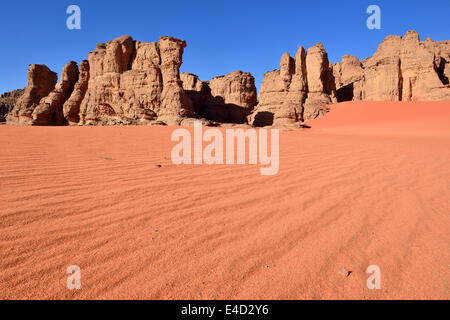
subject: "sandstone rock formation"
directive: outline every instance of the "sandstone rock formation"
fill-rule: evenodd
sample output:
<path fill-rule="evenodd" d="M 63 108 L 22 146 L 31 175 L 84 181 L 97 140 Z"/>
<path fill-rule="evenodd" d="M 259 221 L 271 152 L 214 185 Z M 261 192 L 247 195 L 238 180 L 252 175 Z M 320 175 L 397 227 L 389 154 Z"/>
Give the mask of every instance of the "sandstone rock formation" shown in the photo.
<path fill-rule="evenodd" d="M 257 90 L 254 83 L 254 77 L 249 73 L 239 71 L 235 71 L 223 76 L 216 77 L 209 81 L 201 81 L 196 75 L 188 73 L 182 73 L 181 77 L 183 84 L 183 88 L 193 102 L 195 112 L 202 117 L 208 120 L 224 123 L 236 123 L 241 124 L 247 122 L 247 117 L 252 111 L 257 102 Z"/>
<path fill-rule="evenodd" d="M 201 81 L 195 74 L 179 73 L 186 41 L 164 36 L 154 43 L 136 42 L 129 36 L 123 36 L 106 43 L 100 43 L 79 66 L 74 62 L 68 63 L 63 70 L 60 82 L 56 85 L 58 75 L 43 65 L 31 65 L 27 74 L 28 84 L 20 98 L 16 95 L 6 104 L 0 104 L 0 122 L 7 111 L 6 121 L 10 124 L 39 125 L 62 125 L 166 124 L 175 125 L 191 123 L 193 118 L 202 118 L 208 121 L 239 124 L 249 123 L 255 126 L 297 126 L 304 121 L 319 117 L 328 111 L 327 105 L 337 102 L 355 100 L 413 101 L 422 100 L 450 100 L 450 41 L 435 42 L 429 38 L 422 42 L 416 32 L 410 31 L 403 36 L 388 36 L 379 46 L 374 55 L 362 61 L 352 55 L 345 55 L 339 63 L 330 64 L 326 51 L 320 43 L 308 49 L 299 48 L 294 59 L 287 52 L 281 56 L 280 69 L 265 73 L 258 101 L 253 75 L 238 71 L 206 81 Z"/>
<path fill-rule="evenodd" d="M 192 102 L 183 90 L 179 69 L 182 63 L 182 57 L 184 49 L 187 46 L 185 41 L 167 37 L 161 37 L 159 41 L 159 45 L 161 57 L 161 70 L 163 82 L 163 89 L 161 99 L 161 106 L 158 113 L 158 119 L 170 124 L 176 124 L 180 122 L 182 117 L 194 117 L 195 113 L 193 107 Z"/>
<path fill-rule="evenodd" d="M 342 63 L 336 63 L 332 64 L 333 72 L 335 79 L 335 83 L 337 99 L 338 101 L 361 100 L 363 99 L 364 79 L 364 70 L 361 63 L 358 58 L 351 55 L 346 55 L 342 57 Z"/>
<path fill-rule="evenodd" d="M 304 105 L 303 118 L 304 121 L 316 118 L 323 115 L 328 112 L 327 105 L 337 102 L 335 92 L 335 86 L 332 67 L 329 62 L 327 54 L 322 44 L 320 43 L 307 50 L 306 61 L 308 92 L 307 98 Z"/>
<path fill-rule="evenodd" d="M 47 97 L 43 98 L 38 106 L 33 110 L 32 117 L 32 125 L 65 125 L 65 119 L 63 113 L 63 105 L 73 92 L 75 84 L 78 81 L 79 73 L 78 67 L 76 62 L 72 61 L 65 65 L 62 71 L 61 81 L 56 86 Z"/>
<path fill-rule="evenodd" d="M 450 88 L 449 84 L 450 70 L 450 41 L 436 42 L 428 38 L 425 42 L 420 42 L 418 32 L 410 31 L 403 36 L 388 36 L 380 45 L 374 55 L 361 62 L 354 56 L 346 55 L 342 58 L 342 62 L 330 64 L 325 50 L 321 43 L 309 48 L 305 55 L 304 48 L 300 47 L 295 58 L 290 57 L 288 53 L 283 54 L 280 63 L 280 69 L 265 74 L 260 93 L 259 102 L 254 112 L 249 118 L 249 122 L 256 126 L 277 125 L 290 125 L 319 117 L 328 112 L 327 105 L 342 101 L 361 100 L 411 101 L 424 100 L 450 100 Z"/>
<path fill-rule="evenodd" d="M 47 97 L 55 87 L 57 80 L 57 74 L 44 65 L 32 64 L 29 68 L 27 75 L 27 86 L 24 91 L 24 93 L 18 100 L 14 108 L 7 116 L 7 123 L 11 124 L 26 125 L 31 125 L 33 116 L 32 115 L 34 110 L 39 104 L 42 98 Z"/>
<path fill-rule="evenodd" d="M 5 122 L 6 120 L 6 116 L 14 107 L 18 99 L 23 95 L 24 91 L 24 89 L 19 89 L 11 92 L 6 92 L 1 95 L 0 96 L 0 122 Z"/>
<path fill-rule="evenodd" d="M 449 76 L 450 72 L 450 46 L 448 41 L 440 42 L 435 42 L 429 38 L 425 42 L 420 42 L 419 35 L 414 31 L 408 31 L 404 37 L 398 36 L 388 36 L 379 46 L 375 54 L 360 63 L 356 57 L 344 56 L 341 63 L 333 64 L 333 70 L 337 91 L 338 101 L 361 100 L 415 101 L 426 100 L 450 100 Z"/>
<path fill-rule="evenodd" d="M 145 43 L 133 40 L 128 36 L 124 36 L 103 44 L 99 44 L 96 50 L 89 54 L 89 72 L 87 90 L 80 106 L 80 124 L 115 124 L 146 123 L 157 118 L 169 124 L 179 124 L 183 118 L 195 116 L 192 104 L 182 87 L 179 71 L 182 61 L 183 51 L 186 45 L 184 41 L 168 37 L 161 37 L 158 43 Z M 75 103 L 74 112 L 78 109 Z M 71 122 L 77 121 L 74 117 Z"/>
<path fill-rule="evenodd" d="M 73 125 L 78 124 L 80 119 L 79 115 L 80 109 L 81 104 L 85 96 L 88 87 L 89 75 L 89 62 L 85 59 L 80 65 L 80 71 L 78 80 L 75 85 L 73 91 L 68 100 L 64 103 L 63 108 L 63 116 L 66 120 L 68 124 Z"/>
<path fill-rule="evenodd" d="M 435 66 L 441 80 L 444 85 L 449 85 L 450 73 L 450 41 L 443 41 L 435 43 L 429 38 L 425 41 L 425 45 L 431 49 L 429 50 L 434 49 L 435 53 Z"/>
<path fill-rule="evenodd" d="M 330 65 L 325 50 L 321 44 L 317 44 L 306 52 L 302 46 L 299 47 L 295 58 L 290 57 L 288 53 L 283 54 L 280 63 L 280 70 L 276 70 L 269 72 L 264 75 L 264 80 L 261 86 L 259 101 L 254 113 L 249 118 L 249 122 L 256 126 L 285 125 L 289 125 L 314 118 L 326 112 L 326 105 L 335 101 L 335 96 L 333 70 Z"/>
<path fill-rule="evenodd" d="M 95 50 L 88 55 L 88 60 L 81 63 L 79 68 L 73 61 L 64 67 L 61 80 L 56 87 L 57 75 L 46 67 L 41 65 L 32 65 L 28 74 L 28 85 L 23 96 L 8 116 L 8 124 L 50 125 L 65 124 L 75 125 L 130 124 L 146 124 L 157 119 L 168 124 L 180 124 L 185 117 L 196 117 L 191 100 L 183 89 L 179 71 L 182 61 L 183 50 L 186 46 L 185 41 L 169 37 L 161 37 L 157 43 L 147 43 L 135 41 L 129 36 L 123 36 L 104 44 L 100 42 Z"/>

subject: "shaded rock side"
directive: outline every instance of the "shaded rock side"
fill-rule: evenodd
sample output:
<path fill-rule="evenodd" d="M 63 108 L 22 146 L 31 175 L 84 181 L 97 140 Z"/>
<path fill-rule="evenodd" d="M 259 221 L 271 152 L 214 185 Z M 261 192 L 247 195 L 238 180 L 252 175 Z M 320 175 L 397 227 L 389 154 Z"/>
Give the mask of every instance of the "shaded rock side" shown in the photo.
<path fill-rule="evenodd" d="M 19 98 L 23 95 L 24 91 L 24 89 L 18 89 L 10 92 L 6 92 L 1 95 L 0 96 L 0 122 L 5 122 L 6 120 L 6 116 L 14 107 Z"/>
<path fill-rule="evenodd" d="M 450 73 L 450 41 L 432 42 L 434 41 L 429 38 L 424 42 L 426 47 L 427 45 L 430 49 L 434 49 L 435 53 L 435 67 L 437 71 L 442 83 L 447 86 L 449 85 Z"/>
<path fill-rule="evenodd" d="M 209 81 L 202 81 L 195 75 L 187 73 L 182 73 L 183 88 L 193 102 L 195 112 L 200 116 L 208 120 L 217 122 L 242 124 L 247 122 L 247 117 L 252 111 L 257 102 L 257 90 L 254 82 L 254 78 L 250 73 L 239 71 L 235 71 L 223 76 L 216 77 Z"/>
<path fill-rule="evenodd" d="M 9 114 L 7 115 L 6 120 L 8 124 L 17 125 L 31 125 L 33 117 L 32 115 L 34 110 L 40 103 L 41 99 L 49 95 L 52 90 L 54 89 L 57 82 L 57 74 L 44 65 L 34 64 L 29 67 L 27 75 L 27 85 L 22 96 L 17 100 L 16 104 Z"/>
<path fill-rule="evenodd" d="M 328 56 L 322 44 L 320 43 L 308 49 L 306 57 L 307 82 L 308 86 L 308 94 L 304 105 L 303 116 L 303 121 L 314 119 L 325 114 L 328 110 L 327 105 L 337 102 L 335 90 L 335 83 L 332 65 L 329 63 Z"/>
<path fill-rule="evenodd" d="M 332 64 L 334 79 L 335 77 L 336 96 L 338 101 L 342 101 L 363 100 L 364 96 L 364 70 L 361 63 L 358 58 L 351 55 L 345 55 L 342 59 L 342 63 L 336 63 Z"/>
<path fill-rule="evenodd" d="M 88 87 L 89 75 L 89 63 L 86 59 L 80 65 L 80 71 L 78 80 L 75 85 L 72 93 L 63 106 L 63 116 L 68 125 L 74 125 L 78 124 L 80 119 L 79 115 L 80 109 L 81 104 L 85 96 Z"/>
<path fill-rule="evenodd" d="M 61 75 L 61 80 L 51 92 L 49 95 L 41 100 L 39 105 L 33 110 L 32 117 L 32 125 L 64 125 L 66 121 L 63 114 L 63 105 L 70 96 L 79 77 L 79 70 L 76 62 L 71 61 L 63 67 Z"/>

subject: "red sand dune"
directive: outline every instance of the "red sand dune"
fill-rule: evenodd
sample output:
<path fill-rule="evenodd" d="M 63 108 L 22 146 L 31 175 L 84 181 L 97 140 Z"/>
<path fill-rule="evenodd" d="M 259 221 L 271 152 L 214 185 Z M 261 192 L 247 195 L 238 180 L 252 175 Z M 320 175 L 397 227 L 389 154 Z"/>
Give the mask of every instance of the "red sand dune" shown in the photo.
<path fill-rule="evenodd" d="M 361 131 L 369 131 L 381 134 L 385 133 L 422 135 L 439 134 L 448 134 L 448 129 L 450 121 L 450 101 L 441 101 L 437 102 L 365 102 L 361 103 L 353 102 L 349 102 L 337 104 L 330 107 L 331 112 L 324 117 L 307 122 L 314 128 L 341 128 L 339 129 L 357 127 Z"/>
<path fill-rule="evenodd" d="M 415 299 L 449 299 L 450 187 L 450 102 L 424 103 L 347 103 L 334 106 L 326 117 L 310 122 L 314 129 L 280 132 L 280 172 L 274 176 L 260 176 L 258 166 L 243 166 L 172 165 L 169 153 L 174 143 L 170 142 L 171 127 L 20 127 L 0 126 L 0 298 L 108 299 L 113 298 L 166 299 Z M 66 290 L 66 268 L 71 265 L 80 265 L 82 274 L 82 289 L 77 291 Z M 369 290 L 366 286 L 366 267 L 377 264 L 381 270 L 381 290 Z"/>

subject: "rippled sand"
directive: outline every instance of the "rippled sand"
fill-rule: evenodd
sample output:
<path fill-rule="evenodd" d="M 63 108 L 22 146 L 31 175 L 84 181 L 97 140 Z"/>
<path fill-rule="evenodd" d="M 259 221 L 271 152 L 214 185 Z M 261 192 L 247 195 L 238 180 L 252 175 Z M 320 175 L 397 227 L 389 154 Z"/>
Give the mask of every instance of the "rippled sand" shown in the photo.
<path fill-rule="evenodd" d="M 422 103 L 367 103 L 339 104 L 324 118 L 310 122 L 313 129 L 280 132 L 280 170 L 276 176 L 260 176 L 259 166 L 174 165 L 169 158 L 174 143 L 170 141 L 171 127 L 0 127 L 0 298 L 105 299 L 374 299 L 413 299 L 450 298 L 450 102 Z M 71 265 L 81 266 L 82 290 L 71 291 L 66 288 L 66 268 Z M 366 286 L 366 267 L 377 264 L 381 270 L 381 290 L 369 290 Z"/>

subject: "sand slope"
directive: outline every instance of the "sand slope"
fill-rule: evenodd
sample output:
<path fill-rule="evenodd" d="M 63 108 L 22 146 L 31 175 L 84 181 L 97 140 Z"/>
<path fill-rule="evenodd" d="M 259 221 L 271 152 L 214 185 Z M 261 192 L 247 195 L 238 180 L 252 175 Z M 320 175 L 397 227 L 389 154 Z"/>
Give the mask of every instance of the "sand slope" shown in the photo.
<path fill-rule="evenodd" d="M 280 172 L 274 176 L 260 176 L 258 166 L 174 166 L 170 159 L 172 127 L 0 127 L 0 298 L 104 299 L 117 298 L 162 299 L 393 299 L 450 299 L 450 214 L 450 102 L 431 103 L 350 103 L 333 106 L 327 117 L 310 122 L 314 129 L 282 132 L 280 136 Z M 66 289 L 66 268 L 74 263 L 82 269 L 82 289 L 76 292 Z M 370 264 L 381 267 L 381 290 L 367 290 L 365 270 Z M 341 268 L 352 272 L 347 276 L 339 273 Z"/>

